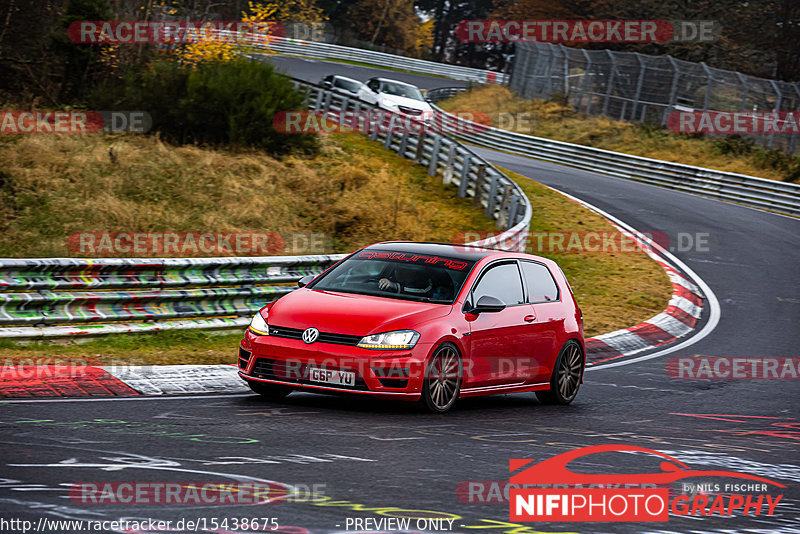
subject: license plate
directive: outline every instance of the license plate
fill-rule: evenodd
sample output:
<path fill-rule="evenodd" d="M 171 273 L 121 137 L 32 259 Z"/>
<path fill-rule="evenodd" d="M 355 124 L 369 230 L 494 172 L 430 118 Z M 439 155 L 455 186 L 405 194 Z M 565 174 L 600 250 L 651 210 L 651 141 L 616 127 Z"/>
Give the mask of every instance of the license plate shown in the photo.
<path fill-rule="evenodd" d="M 313 367 L 308 367 L 309 376 L 309 380 L 315 382 L 341 385 L 350 386 L 354 386 L 355 382 L 355 373 L 351 372 Z"/>

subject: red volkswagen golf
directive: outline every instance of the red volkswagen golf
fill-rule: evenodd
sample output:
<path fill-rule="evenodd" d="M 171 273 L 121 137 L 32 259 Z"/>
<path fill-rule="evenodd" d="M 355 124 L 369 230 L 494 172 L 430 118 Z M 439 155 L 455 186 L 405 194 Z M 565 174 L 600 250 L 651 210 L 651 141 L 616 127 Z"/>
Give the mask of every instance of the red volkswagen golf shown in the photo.
<path fill-rule="evenodd" d="M 318 276 L 300 279 L 300 288 L 268 305 L 256 313 L 239 347 L 239 373 L 255 393 L 278 399 L 295 390 L 364 394 L 420 402 L 432 412 L 446 412 L 461 397 L 534 391 L 541 402 L 567 404 L 575 398 L 583 378 L 585 358 L 582 316 L 564 274 L 554 261 L 531 255 L 444 244 L 389 242 L 369 246 L 352 254 Z"/>

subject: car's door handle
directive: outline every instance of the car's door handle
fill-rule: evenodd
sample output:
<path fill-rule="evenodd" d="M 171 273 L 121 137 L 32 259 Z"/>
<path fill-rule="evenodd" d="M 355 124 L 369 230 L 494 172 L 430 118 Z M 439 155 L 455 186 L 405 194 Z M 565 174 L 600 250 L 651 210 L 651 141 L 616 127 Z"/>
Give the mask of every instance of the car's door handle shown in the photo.
<path fill-rule="evenodd" d="M 528 315 L 524 317 L 524 321 L 530 323 L 534 321 L 535 321 L 535 315 Z"/>

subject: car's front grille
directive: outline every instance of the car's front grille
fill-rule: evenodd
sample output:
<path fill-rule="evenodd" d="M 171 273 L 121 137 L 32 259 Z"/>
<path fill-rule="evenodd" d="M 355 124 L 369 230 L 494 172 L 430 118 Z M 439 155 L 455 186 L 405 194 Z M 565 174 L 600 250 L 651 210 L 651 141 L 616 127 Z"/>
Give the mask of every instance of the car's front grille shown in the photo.
<path fill-rule="evenodd" d="M 257 358 L 253 366 L 250 376 L 270 380 L 274 380 L 299 384 L 305 384 L 330 387 L 340 389 L 368 390 L 367 385 L 359 373 L 348 369 L 342 369 L 348 372 L 355 372 L 355 381 L 353 386 L 316 382 L 308 379 L 308 364 L 295 360 L 287 360 L 264 358 Z M 331 367 L 325 367 L 328 369 L 335 369 Z"/>
<path fill-rule="evenodd" d="M 398 108 L 400 112 L 411 115 L 421 115 L 422 111 L 418 109 L 406 107 L 406 106 L 399 105 Z"/>
<path fill-rule="evenodd" d="M 362 338 L 362 336 L 327 332 L 320 332 L 319 336 L 316 342 L 320 342 L 343 345 L 356 346 Z M 300 329 L 277 326 L 270 325 L 269 330 L 269 335 L 272 336 L 293 339 L 302 340 L 302 334 L 305 329 Z"/>
<path fill-rule="evenodd" d="M 240 347 L 239 348 L 239 353 L 238 358 L 239 358 L 238 362 L 241 369 L 246 369 L 247 365 L 249 362 L 251 356 L 251 352 L 247 351 Z"/>

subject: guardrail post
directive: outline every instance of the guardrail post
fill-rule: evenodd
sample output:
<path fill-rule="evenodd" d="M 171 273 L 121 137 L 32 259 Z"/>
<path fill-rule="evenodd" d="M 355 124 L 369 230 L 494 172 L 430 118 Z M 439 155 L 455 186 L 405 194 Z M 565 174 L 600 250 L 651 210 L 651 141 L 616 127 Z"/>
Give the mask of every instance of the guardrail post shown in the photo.
<path fill-rule="evenodd" d="M 324 101 L 323 105 L 325 110 L 329 110 L 331 105 L 332 93 L 328 91 L 327 90 L 324 94 Z"/>
<path fill-rule="evenodd" d="M 462 169 L 460 182 L 458 194 L 459 197 L 465 197 L 466 195 L 469 178 L 470 164 L 472 158 L 471 154 L 466 154 L 462 162 Z"/>
<path fill-rule="evenodd" d="M 424 132 L 420 132 L 417 137 L 417 143 L 415 155 L 415 161 L 421 163 L 424 157 L 424 148 L 426 135 Z"/>
<path fill-rule="evenodd" d="M 443 184 L 449 184 L 452 179 L 452 177 L 455 161 L 457 149 L 457 144 L 451 140 L 448 155 L 448 159 L 445 171 L 443 174 Z"/>
<path fill-rule="evenodd" d="M 409 136 L 409 135 L 408 131 L 404 131 L 401 137 L 398 153 L 400 156 L 405 158 L 405 154 L 407 149 L 407 144 Z"/>
<path fill-rule="evenodd" d="M 511 205 L 509 209 L 509 213 L 508 220 L 506 224 L 506 229 L 509 229 L 515 225 L 515 223 L 520 202 L 520 199 L 518 195 L 514 195 L 511 201 Z"/>
<path fill-rule="evenodd" d="M 388 129 L 386 133 L 386 138 L 384 142 L 384 147 L 390 150 L 393 137 L 393 131 L 395 120 L 395 116 L 396 115 L 392 114 L 389 121 Z"/>
<path fill-rule="evenodd" d="M 477 176 L 475 184 L 473 203 L 473 206 L 479 206 L 481 203 L 481 196 L 482 192 L 483 184 L 485 180 L 486 172 L 486 165 L 482 163 L 478 165 L 477 172 Z"/>
<path fill-rule="evenodd" d="M 313 109 L 316 110 L 321 110 L 322 108 L 322 104 L 324 93 L 321 89 L 318 89 Z"/>
<path fill-rule="evenodd" d="M 436 173 L 437 166 L 442 135 L 434 134 L 434 143 L 431 156 L 428 167 L 428 176 L 434 176 Z"/>
<path fill-rule="evenodd" d="M 487 205 L 485 213 L 488 218 L 494 218 L 495 202 L 499 183 L 498 182 L 499 178 L 495 173 L 491 179 L 489 195 L 487 201 Z"/>
<path fill-rule="evenodd" d="M 502 228 L 506 225 L 509 218 L 508 210 L 512 192 L 513 190 L 513 185 L 509 184 L 505 184 L 502 189 L 504 189 L 497 220 L 496 228 Z"/>

